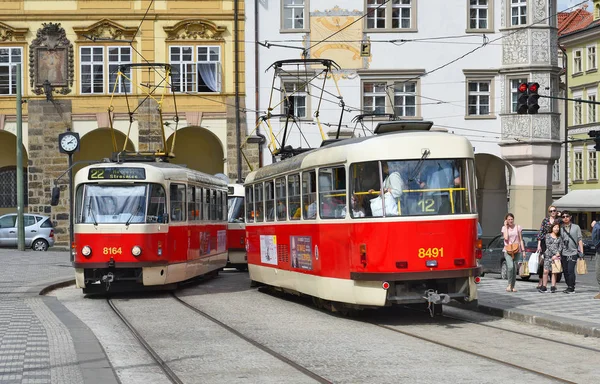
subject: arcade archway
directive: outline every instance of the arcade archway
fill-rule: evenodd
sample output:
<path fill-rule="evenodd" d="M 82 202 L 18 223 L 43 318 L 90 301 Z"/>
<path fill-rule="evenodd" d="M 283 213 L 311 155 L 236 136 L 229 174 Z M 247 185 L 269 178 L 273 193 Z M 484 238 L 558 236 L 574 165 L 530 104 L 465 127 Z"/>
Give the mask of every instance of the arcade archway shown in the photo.
<path fill-rule="evenodd" d="M 74 162 L 85 160 L 93 160 L 100 161 L 104 158 L 110 158 L 114 150 L 111 132 L 110 128 L 99 128 L 88 133 L 81 137 L 80 151 L 74 154 L 73 159 Z M 119 131 L 115 130 L 114 133 L 117 144 L 117 148 L 122 149 L 126 139 L 127 141 L 126 151 L 135 151 L 133 143 L 127 139 L 125 135 Z M 82 168 L 88 165 L 84 163 L 73 166 L 73 170 L 74 174 Z"/>
<path fill-rule="evenodd" d="M 16 211 L 17 204 L 16 203 L 16 136 L 11 133 L 4 131 L 0 131 L 0 214 L 11 213 Z M 27 205 L 28 189 L 28 181 L 27 172 L 28 156 L 26 148 L 22 145 L 24 176 L 24 183 L 25 205 Z"/>
<path fill-rule="evenodd" d="M 214 134 L 205 128 L 197 127 L 187 127 L 177 131 L 174 152 L 176 157 L 170 161 L 173 163 L 187 166 L 189 168 L 213 175 L 217 173 L 224 173 L 224 163 L 225 157 L 222 143 Z M 168 148 L 170 148 L 173 138 L 172 134 L 167 141 Z"/>

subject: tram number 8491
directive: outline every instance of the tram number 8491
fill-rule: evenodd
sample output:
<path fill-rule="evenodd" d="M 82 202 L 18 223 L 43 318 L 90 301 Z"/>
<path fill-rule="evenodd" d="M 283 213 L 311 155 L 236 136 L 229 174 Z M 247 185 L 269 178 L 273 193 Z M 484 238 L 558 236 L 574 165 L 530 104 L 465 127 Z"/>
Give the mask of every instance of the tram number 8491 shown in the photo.
<path fill-rule="evenodd" d="M 441 248 L 419 248 L 418 253 L 418 257 L 421 258 L 432 258 L 443 257 L 444 250 L 443 247 L 439 247 Z"/>

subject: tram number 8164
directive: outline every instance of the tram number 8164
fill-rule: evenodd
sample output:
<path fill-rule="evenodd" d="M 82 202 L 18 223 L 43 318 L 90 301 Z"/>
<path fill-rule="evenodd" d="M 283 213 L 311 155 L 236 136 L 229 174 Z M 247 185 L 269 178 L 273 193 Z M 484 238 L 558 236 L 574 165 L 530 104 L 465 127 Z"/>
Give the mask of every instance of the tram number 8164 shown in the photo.
<path fill-rule="evenodd" d="M 418 257 L 421 258 L 432 258 L 443 257 L 444 251 L 443 247 L 439 247 L 441 248 L 419 248 L 418 253 Z"/>

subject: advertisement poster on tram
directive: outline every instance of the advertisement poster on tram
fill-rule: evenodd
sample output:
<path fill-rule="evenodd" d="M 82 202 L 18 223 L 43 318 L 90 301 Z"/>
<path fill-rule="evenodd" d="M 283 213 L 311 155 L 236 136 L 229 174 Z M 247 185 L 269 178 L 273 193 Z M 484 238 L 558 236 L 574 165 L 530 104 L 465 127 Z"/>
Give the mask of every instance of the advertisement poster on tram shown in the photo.
<path fill-rule="evenodd" d="M 298 268 L 308 270 L 312 270 L 312 241 L 311 237 L 307 236 L 290 236 L 291 260 L 293 268 Z"/>
<path fill-rule="evenodd" d="M 278 264 L 277 253 L 277 245 L 276 236 L 272 235 L 260 235 L 260 244 L 261 262 L 265 264 L 269 264 L 276 265 Z"/>
<path fill-rule="evenodd" d="M 200 235 L 200 255 L 204 255 L 209 253 L 210 251 L 210 233 L 208 232 L 200 232 L 199 237 Z"/>
<path fill-rule="evenodd" d="M 225 230 L 219 230 L 221 231 L 217 231 L 217 252 L 221 253 L 226 251 L 226 235 L 227 231 Z"/>

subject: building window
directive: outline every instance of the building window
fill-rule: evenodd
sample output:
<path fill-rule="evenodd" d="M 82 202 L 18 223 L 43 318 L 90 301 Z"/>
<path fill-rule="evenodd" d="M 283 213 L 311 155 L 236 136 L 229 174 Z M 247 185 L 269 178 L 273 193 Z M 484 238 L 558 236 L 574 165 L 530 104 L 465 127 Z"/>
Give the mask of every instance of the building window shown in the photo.
<path fill-rule="evenodd" d="M 470 0 L 469 9 L 469 29 L 488 29 L 488 6 L 489 8 L 488 0 Z"/>
<path fill-rule="evenodd" d="M 468 116 L 485 116 L 490 115 L 490 87 L 491 81 L 468 81 Z"/>
<path fill-rule="evenodd" d="M 6 167 L 0 168 L 0 208 L 17 208 L 17 171 L 15 166 L 8 166 Z M 24 176 L 23 181 L 24 186 L 23 190 L 25 207 L 28 205 L 28 187 L 27 168 L 24 168 L 23 172 Z"/>
<path fill-rule="evenodd" d="M 390 1 L 382 0 L 366 0 L 367 14 L 366 19 L 367 29 L 410 29 L 415 27 L 413 25 L 415 1 L 411 0 L 394 0 Z"/>
<path fill-rule="evenodd" d="M 173 92 L 221 92 L 221 76 L 220 47 L 216 46 L 200 46 L 196 47 L 188 46 L 170 46 L 170 62 L 173 67 L 172 78 Z"/>
<path fill-rule="evenodd" d="M 387 87 L 387 83 L 383 82 L 363 82 L 363 105 L 365 112 L 369 111 L 375 114 L 382 114 L 386 113 L 386 105 Z"/>
<path fill-rule="evenodd" d="M 575 102 L 574 105 L 574 115 L 573 117 L 574 121 L 574 125 L 578 125 L 582 124 L 582 103 L 580 102 Z M 577 100 L 581 100 L 581 97 L 573 97 Z"/>
<path fill-rule="evenodd" d="M 596 104 L 587 103 L 588 113 L 588 123 L 595 123 L 596 121 Z M 588 100 L 595 103 L 596 101 L 596 96 L 595 94 L 589 95 L 588 93 Z"/>
<path fill-rule="evenodd" d="M 578 50 L 574 51 L 574 56 L 573 58 L 574 62 L 573 73 L 578 73 L 582 72 L 582 52 L 581 50 Z"/>
<path fill-rule="evenodd" d="M 558 159 L 554 161 L 552 171 L 552 181 L 555 182 L 560 182 L 560 159 Z"/>
<path fill-rule="evenodd" d="M 416 82 L 400 82 L 394 84 L 394 110 L 395 116 L 399 116 L 412 117 L 416 116 Z"/>
<path fill-rule="evenodd" d="M 305 16 L 308 12 L 307 11 L 307 0 L 283 0 L 282 13 L 283 26 L 283 30 L 305 30 Z"/>
<path fill-rule="evenodd" d="M 4 47 L 0 49 L 0 95 L 16 95 L 16 64 L 22 64 L 22 48 L 18 47 Z M 24 70 L 22 65 L 22 74 Z"/>
<path fill-rule="evenodd" d="M 594 46 L 590 46 L 588 47 L 587 48 L 587 53 L 588 57 L 587 70 L 597 69 L 596 68 L 596 47 Z"/>
<path fill-rule="evenodd" d="M 91 94 L 118 93 L 131 93 L 131 82 L 118 75 L 118 69 L 121 64 L 131 64 L 131 47 L 123 46 L 118 47 L 90 46 L 82 46 L 80 49 L 80 88 L 81 94 Z M 131 68 L 124 68 L 123 73 L 127 78 L 131 79 Z M 115 89 L 115 82 L 118 83 Z M 108 84 L 105 83 L 108 78 Z"/>
<path fill-rule="evenodd" d="M 517 112 L 518 100 L 518 86 L 523 83 L 527 83 L 529 79 L 523 78 L 521 79 L 511 79 L 510 81 L 511 105 L 511 110 L 512 114 Z"/>
<path fill-rule="evenodd" d="M 511 0 L 510 8 L 511 10 L 511 25 L 514 26 L 524 25 L 527 24 L 527 9 L 526 0 Z"/>
<path fill-rule="evenodd" d="M 588 150 L 588 179 L 591 180 L 597 180 L 597 153 L 594 148 L 593 150 Z"/>
<path fill-rule="evenodd" d="M 583 180 L 583 152 L 579 151 L 575 152 L 574 153 L 574 180 Z"/>
<path fill-rule="evenodd" d="M 302 81 L 298 82 L 284 82 L 283 84 L 282 91 L 283 109 L 282 114 L 287 114 L 292 115 L 298 118 L 307 118 L 308 114 L 308 101 L 307 84 Z"/>

